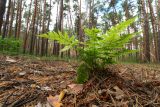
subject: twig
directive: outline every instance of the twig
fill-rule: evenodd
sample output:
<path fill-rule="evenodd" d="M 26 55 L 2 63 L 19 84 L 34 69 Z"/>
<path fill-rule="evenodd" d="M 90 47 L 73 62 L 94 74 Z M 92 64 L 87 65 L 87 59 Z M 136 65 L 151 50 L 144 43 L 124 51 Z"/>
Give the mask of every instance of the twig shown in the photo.
<path fill-rule="evenodd" d="M 13 103 L 9 106 L 7 107 L 19 107 L 27 103 L 32 101 L 38 97 L 40 93 L 36 93 L 36 95 L 30 95 L 32 96 L 28 95 L 32 93 L 30 92 L 31 93 L 27 93 L 22 96 L 21 97 L 21 98 Z"/>
<path fill-rule="evenodd" d="M 144 105 L 145 106 L 149 106 L 149 105 L 154 103 L 158 97 L 158 94 L 156 94 L 155 98 L 151 101 Z"/>
<path fill-rule="evenodd" d="M 16 90 L 14 91 L 6 97 L 6 98 L 3 105 L 2 106 L 2 107 L 6 107 L 8 105 L 7 102 L 10 96 L 11 97 L 14 93 L 15 91 L 16 93 Z"/>

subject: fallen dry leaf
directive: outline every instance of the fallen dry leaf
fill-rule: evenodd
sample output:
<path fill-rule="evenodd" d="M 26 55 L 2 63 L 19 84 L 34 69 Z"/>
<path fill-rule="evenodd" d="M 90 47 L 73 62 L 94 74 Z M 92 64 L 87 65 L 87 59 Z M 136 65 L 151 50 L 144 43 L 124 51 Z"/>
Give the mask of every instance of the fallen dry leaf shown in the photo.
<path fill-rule="evenodd" d="M 91 105 L 91 107 L 99 107 L 96 105 Z"/>
<path fill-rule="evenodd" d="M 77 85 L 75 84 L 69 84 L 71 85 L 67 85 L 72 89 Z"/>
<path fill-rule="evenodd" d="M 64 104 L 61 103 L 61 101 L 64 97 L 67 91 L 68 90 L 64 90 L 60 92 L 60 95 L 58 95 L 54 96 L 54 97 L 50 95 L 51 96 L 47 97 L 47 100 L 51 106 L 52 105 L 54 107 L 60 107 Z"/>
<path fill-rule="evenodd" d="M 45 87 L 41 87 L 41 90 L 50 91 L 52 90 L 50 87 L 46 86 Z"/>
<path fill-rule="evenodd" d="M 107 92 L 112 95 L 115 95 L 115 98 L 119 100 L 120 99 L 124 98 L 125 96 L 124 92 L 117 86 L 113 87 L 115 89 L 115 91 L 112 91 L 108 89 Z"/>
<path fill-rule="evenodd" d="M 71 84 L 67 86 L 71 89 L 71 92 L 74 92 L 72 93 L 77 94 L 83 90 L 83 84 Z"/>
<path fill-rule="evenodd" d="M 11 72 L 15 72 L 14 73 L 22 71 L 22 68 L 21 68 L 17 66 L 13 66 L 7 69 L 8 70 Z"/>
<path fill-rule="evenodd" d="M 34 106 L 37 107 L 52 107 L 48 102 L 45 104 L 44 104 L 40 102 L 39 101 L 37 105 Z M 32 106 L 28 106 L 26 107 L 30 107 Z"/>
<path fill-rule="evenodd" d="M 54 96 L 54 97 L 50 95 L 51 96 L 47 97 L 47 100 L 51 106 L 56 107 L 61 107 L 63 104 L 59 102 L 59 95 Z"/>
<path fill-rule="evenodd" d="M 116 91 L 116 99 L 122 99 L 125 95 L 123 91 L 117 86 L 114 87 L 114 88 Z"/>
<path fill-rule="evenodd" d="M 61 90 L 58 101 L 61 102 L 61 101 L 64 97 L 67 91 L 66 89 L 62 91 Z"/>
<path fill-rule="evenodd" d="M 20 72 L 19 75 L 22 76 L 26 75 L 26 72 Z"/>
<path fill-rule="evenodd" d="M 17 61 L 11 58 L 7 57 L 6 56 L 6 61 L 9 62 L 13 63 L 17 62 Z"/>

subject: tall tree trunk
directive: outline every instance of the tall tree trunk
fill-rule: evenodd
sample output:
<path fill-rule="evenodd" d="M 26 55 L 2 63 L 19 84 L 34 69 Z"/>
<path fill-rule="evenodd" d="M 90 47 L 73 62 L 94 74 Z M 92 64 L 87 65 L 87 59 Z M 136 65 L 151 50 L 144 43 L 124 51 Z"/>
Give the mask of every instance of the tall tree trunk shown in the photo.
<path fill-rule="evenodd" d="M 42 4 L 42 1 L 40 1 L 39 4 L 39 13 L 42 13 L 40 14 L 39 14 L 38 18 L 39 22 L 37 23 L 39 23 L 38 27 L 39 25 L 38 34 L 40 34 L 42 33 L 43 23 L 43 19 L 42 15 L 43 11 L 42 8 L 43 8 L 41 4 Z M 37 47 L 36 46 L 37 49 L 36 55 L 37 53 L 37 55 L 41 55 L 41 48 L 42 38 L 38 38 Z"/>
<path fill-rule="evenodd" d="M 69 14 L 70 26 L 70 30 L 73 30 L 73 26 L 72 17 L 71 8 L 71 4 L 70 0 L 69 1 L 69 5 L 68 3 L 69 7 Z"/>
<path fill-rule="evenodd" d="M 0 0 L 0 34 L 1 36 L 1 32 L 3 23 L 3 17 L 5 12 L 6 6 L 6 4 L 7 0 Z M 4 38 L 3 36 L 2 38 Z"/>
<path fill-rule="evenodd" d="M 40 20 L 39 22 L 40 18 L 40 8 L 37 9 L 37 15 L 36 26 L 35 30 L 36 28 L 35 34 L 38 34 L 39 33 L 38 28 L 39 30 L 39 26 Z M 35 54 L 38 55 L 39 53 L 39 47 L 38 49 L 39 45 L 39 39 L 41 38 L 37 37 L 34 37 L 36 38 L 35 43 Z M 37 3 L 37 5 L 38 5 L 38 4 Z"/>
<path fill-rule="evenodd" d="M 40 12 L 41 13 L 42 12 L 40 4 L 42 3 L 40 1 L 38 4 L 39 7 L 37 11 L 38 11 L 37 14 L 38 12 L 37 19 L 36 25 L 37 23 L 36 28 L 37 34 L 40 34 L 41 32 L 41 20 L 42 20 Z M 37 37 L 36 42 L 36 55 L 39 55 L 40 53 L 40 44 L 41 38 Z"/>
<path fill-rule="evenodd" d="M 37 13 L 37 0 L 34 0 L 34 14 L 32 20 L 33 20 L 32 27 L 32 31 L 30 45 L 30 54 L 33 54 L 35 41 L 35 26 Z"/>
<path fill-rule="evenodd" d="M 26 49 L 28 37 L 29 35 L 28 36 L 30 26 L 29 25 L 31 14 L 31 9 L 30 9 L 32 5 L 32 0 L 31 0 L 29 8 L 29 13 L 27 18 L 27 22 L 26 25 L 27 23 L 26 27 L 27 25 L 26 30 L 24 37 L 23 48 L 23 53 L 26 53 Z"/>
<path fill-rule="evenodd" d="M 158 18 L 158 58 L 160 63 L 160 0 L 158 0 L 158 4 L 157 8 L 158 12 L 157 10 Z"/>
<path fill-rule="evenodd" d="M 129 0 L 125 0 L 123 4 L 123 9 L 125 12 L 125 16 L 126 20 L 130 19 L 131 18 L 130 11 L 129 3 L 130 1 Z M 127 44 L 127 47 L 130 51 L 132 48 L 132 41 Z M 127 27 L 127 33 L 130 34 L 130 27 Z M 132 54 L 128 54 L 130 55 L 126 55 L 128 56 L 127 59 L 130 59 L 132 56 Z"/>
<path fill-rule="evenodd" d="M 19 39 L 20 35 L 21 27 L 22 22 L 21 24 L 22 20 L 21 21 L 22 16 L 22 0 L 20 0 L 19 15 L 18 16 L 18 24 L 17 28 L 18 26 L 17 31 L 17 36 Z"/>
<path fill-rule="evenodd" d="M 84 38 L 83 37 L 82 24 L 81 20 L 82 18 L 81 9 L 82 5 L 82 1 L 80 0 L 79 1 L 79 10 L 78 23 L 78 32 L 79 40 L 82 41 L 83 41 Z"/>
<path fill-rule="evenodd" d="M 151 17 L 150 15 L 151 19 L 152 27 L 153 34 L 153 38 L 154 42 L 153 41 L 154 45 L 153 43 L 154 48 L 155 60 L 155 62 L 158 62 L 158 52 L 157 39 L 156 26 L 155 18 L 153 9 L 152 5 L 151 0 L 148 0 L 148 1 L 150 12 Z"/>
<path fill-rule="evenodd" d="M 144 0 L 141 0 L 142 10 L 142 15 L 144 20 L 143 23 L 143 30 L 144 28 L 143 33 L 143 40 L 144 44 L 143 42 L 144 52 L 144 57 L 143 61 L 146 62 L 150 62 L 150 48 L 149 33 L 149 21 L 147 20 L 149 20 L 148 16 L 146 12 L 146 8 Z"/>
<path fill-rule="evenodd" d="M 89 28 L 92 28 L 92 21 L 91 23 L 92 19 L 92 0 L 89 0 Z"/>
<path fill-rule="evenodd" d="M 45 33 L 46 29 L 46 24 L 45 26 L 46 18 L 46 0 L 44 0 L 43 14 L 43 20 L 42 24 L 43 22 L 42 27 L 42 33 Z M 44 56 L 45 52 L 45 40 L 47 39 L 43 38 L 42 37 L 41 50 L 41 56 Z"/>
<path fill-rule="evenodd" d="M 136 50 L 138 50 L 138 37 L 135 37 L 134 40 L 134 45 Z M 134 30 L 134 32 L 138 32 L 138 30 L 135 24 L 134 23 L 132 27 Z M 139 55 L 138 53 L 140 52 L 136 52 L 135 58 L 136 56 L 136 60 L 138 63 L 139 58 L 138 54 Z"/>
<path fill-rule="evenodd" d="M 55 42 L 54 40 L 53 49 L 53 55 L 57 55 L 58 57 L 59 53 L 58 51 L 57 53 L 57 48 L 59 52 L 59 45 L 56 40 Z M 58 31 L 58 25 L 59 13 L 58 14 L 59 10 L 59 0 L 57 2 L 57 11 L 56 20 L 55 29 L 53 30 Z"/>
<path fill-rule="evenodd" d="M 10 38 L 12 34 L 12 28 L 15 14 L 14 12 L 15 10 L 15 0 L 12 2 L 11 8 L 11 12 L 10 17 L 11 17 L 9 25 L 9 31 L 8 34 Z"/>
<path fill-rule="evenodd" d="M 60 7 L 60 12 L 59 10 L 60 14 L 59 12 L 59 17 L 58 30 L 62 32 L 63 30 L 63 0 L 61 0 Z"/>
<path fill-rule="evenodd" d="M 96 25 L 94 17 L 94 0 L 89 0 L 89 28 L 95 27 Z"/>
<path fill-rule="evenodd" d="M 11 0 L 9 0 L 8 4 L 8 8 L 6 16 L 6 20 L 4 24 L 3 32 L 2 36 L 4 39 L 7 35 L 7 31 L 9 22 L 10 11 L 11 5 Z"/>
<path fill-rule="evenodd" d="M 61 15 L 59 17 L 58 30 L 62 32 L 63 32 L 63 10 L 64 12 L 63 7 L 63 2 L 65 1 L 61 0 L 60 6 L 60 10 L 59 13 L 60 11 L 59 15 Z M 63 52 L 61 52 L 61 57 L 63 57 Z M 62 45 L 59 47 L 63 48 L 65 46 Z M 59 49 L 57 47 L 57 51 L 59 54 Z"/>
<path fill-rule="evenodd" d="M 51 13 L 52 7 L 51 0 L 50 0 L 49 13 L 48 21 L 47 26 L 47 31 L 49 31 L 50 23 L 51 17 Z M 46 39 L 46 45 L 45 49 L 47 49 L 45 51 L 47 56 L 48 52 L 48 39 Z"/>
<path fill-rule="evenodd" d="M 20 1 L 17 1 L 17 5 L 16 10 L 17 8 L 16 17 L 15 30 L 15 38 L 19 37 L 18 36 L 17 34 L 18 30 L 18 21 L 19 19 L 18 20 L 19 16 L 20 7 L 19 9 L 20 5 Z"/>

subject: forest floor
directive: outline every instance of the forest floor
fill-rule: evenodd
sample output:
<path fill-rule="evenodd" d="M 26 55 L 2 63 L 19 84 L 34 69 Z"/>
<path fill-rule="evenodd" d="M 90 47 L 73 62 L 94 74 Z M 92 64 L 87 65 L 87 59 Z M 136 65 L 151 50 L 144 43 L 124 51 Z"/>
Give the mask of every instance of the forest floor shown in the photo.
<path fill-rule="evenodd" d="M 63 61 L 56 61 L 34 60 L 29 58 L 10 56 L 6 56 L 0 55 L 0 107 L 36 107 L 60 107 L 61 104 L 64 107 L 160 107 L 160 65 L 156 64 L 121 64 L 109 65 L 106 69 L 101 77 L 93 76 L 87 83 L 83 84 L 76 84 L 75 80 L 76 76 L 76 69 L 79 63 L 74 61 L 69 62 Z"/>

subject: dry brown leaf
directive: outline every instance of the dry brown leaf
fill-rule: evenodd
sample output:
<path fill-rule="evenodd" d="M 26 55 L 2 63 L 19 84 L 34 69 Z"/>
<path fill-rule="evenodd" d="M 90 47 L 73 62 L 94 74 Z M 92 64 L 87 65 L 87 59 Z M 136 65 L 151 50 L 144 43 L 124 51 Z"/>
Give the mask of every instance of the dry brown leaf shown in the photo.
<path fill-rule="evenodd" d="M 67 86 L 71 89 L 71 92 L 74 92 L 72 93 L 77 94 L 83 90 L 83 84 L 71 84 Z"/>
<path fill-rule="evenodd" d="M 112 95 L 115 95 L 115 98 L 119 100 L 125 97 L 125 95 L 123 91 L 117 86 L 116 86 L 112 88 L 116 89 L 114 90 L 116 91 L 112 91 L 108 89 L 107 92 Z"/>
<path fill-rule="evenodd" d="M 52 90 L 50 87 L 46 86 L 45 87 L 41 87 L 41 90 L 50 91 Z"/>
<path fill-rule="evenodd" d="M 9 62 L 13 63 L 17 62 L 17 61 L 8 57 L 6 57 L 6 61 Z"/>
<path fill-rule="evenodd" d="M 77 85 L 75 84 L 71 84 L 67 86 L 70 87 L 72 89 Z"/>
<path fill-rule="evenodd" d="M 25 70 L 24 72 L 20 72 L 19 75 L 22 76 L 26 75 L 26 74 Z"/>
<path fill-rule="evenodd" d="M 128 101 L 124 102 L 116 102 L 116 105 L 119 107 L 128 107 Z"/>
<path fill-rule="evenodd" d="M 47 101 L 50 102 L 48 103 L 54 107 L 61 107 L 63 104 L 59 102 L 59 95 L 54 96 L 54 97 L 50 95 L 51 96 L 47 97 Z"/>
<path fill-rule="evenodd" d="M 54 107 L 60 107 L 64 104 L 61 103 L 61 101 L 64 97 L 67 91 L 68 90 L 64 90 L 60 92 L 60 95 L 58 95 L 54 96 L 54 97 L 50 95 L 51 96 L 47 97 L 47 100 L 51 106 L 52 105 Z"/>
<path fill-rule="evenodd" d="M 116 99 L 122 99 L 125 95 L 123 91 L 117 86 L 114 87 L 114 88 L 116 91 Z"/>
<path fill-rule="evenodd" d="M 64 97 L 67 91 L 66 89 L 62 91 L 61 90 L 58 101 L 61 102 L 61 101 Z"/>
<path fill-rule="evenodd" d="M 99 107 L 96 105 L 91 105 L 91 107 Z"/>
<path fill-rule="evenodd" d="M 13 66 L 7 69 L 11 72 L 12 72 L 16 73 L 22 71 L 22 68 L 21 68 L 17 66 Z"/>

